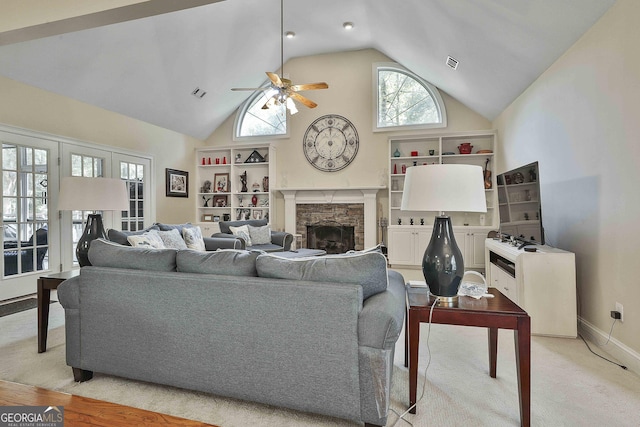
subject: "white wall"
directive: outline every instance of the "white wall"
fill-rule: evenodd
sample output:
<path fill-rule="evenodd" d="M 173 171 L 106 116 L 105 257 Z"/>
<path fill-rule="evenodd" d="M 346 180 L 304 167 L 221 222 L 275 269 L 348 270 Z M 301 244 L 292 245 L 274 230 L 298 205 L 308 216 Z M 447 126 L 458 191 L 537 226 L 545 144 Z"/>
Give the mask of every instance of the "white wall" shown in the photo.
<path fill-rule="evenodd" d="M 153 125 L 11 80 L 0 76 L 0 91 L 2 102 L 0 102 L 0 123 L 99 144 L 119 147 L 154 156 L 155 170 L 157 221 L 169 223 L 192 221 L 195 216 L 195 204 L 192 198 L 165 198 L 165 167 L 194 172 L 194 149 L 203 143 L 199 140 Z M 191 179 L 189 194 L 194 194 L 195 186 Z"/>
<path fill-rule="evenodd" d="M 498 172 L 535 160 L 539 160 L 542 201 L 542 215 L 547 237 L 550 244 L 576 253 L 579 306 L 579 314 L 586 322 L 607 333 L 611 326 L 610 312 L 617 302 L 624 303 L 624 323 L 615 325 L 613 337 L 636 354 L 640 351 L 640 266 L 638 246 L 640 239 L 640 194 L 639 189 L 640 143 L 640 27 L 637 22 L 640 15 L 640 3 L 636 0 L 619 0 L 590 30 L 495 120 L 494 127 L 498 129 L 502 145 Z"/>
<path fill-rule="evenodd" d="M 319 104 L 314 110 L 299 105 L 299 113 L 289 117 L 290 138 L 274 140 L 277 150 L 277 161 L 276 186 L 301 187 L 347 187 L 379 185 L 387 185 L 386 175 L 388 171 L 388 137 L 399 133 L 373 132 L 373 120 L 372 65 L 377 62 L 393 62 L 390 58 L 373 49 L 336 53 L 294 59 L 285 64 L 285 72 L 289 74 L 294 83 L 328 82 L 329 89 L 310 91 L 302 93 Z M 302 140 L 308 126 L 317 118 L 327 114 L 339 114 L 350 120 L 356 127 L 360 140 L 359 151 L 353 163 L 339 172 L 320 172 L 307 162 L 302 149 Z M 441 91 L 446 106 L 448 117 L 448 128 L 426 131 L 434 133 L 470 130 L 491 129 L 491 123 Z M 225 121 L 210 137 L 205 143 L 213 145 L 232 145 L 234 114 Z M 280 194 L 277 201 L 275 227 L 284 228 L 283 203 Z M 386 217 L 388 200 L 385 191 L 380 191 L 378 195 L 379 209 Z"/>

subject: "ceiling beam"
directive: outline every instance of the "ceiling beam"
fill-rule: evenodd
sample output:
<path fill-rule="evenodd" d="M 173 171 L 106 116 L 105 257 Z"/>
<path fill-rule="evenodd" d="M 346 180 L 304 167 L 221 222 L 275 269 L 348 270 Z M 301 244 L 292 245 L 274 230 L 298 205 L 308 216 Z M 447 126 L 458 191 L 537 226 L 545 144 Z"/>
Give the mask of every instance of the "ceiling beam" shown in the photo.
<path fill-rule="evenodd" d="M 157 15 L 219 2 L 225 0 L 148 0 L 114 8 L 101 10 L 77 16 L 70 16 L 74 13 L 69 11 L 66 18 L 58 19 L 33 25 L 0 32 L 0 46 L 83 30 Z M 29 7 L 24 7 L 24 13 L 29 13 Z"/>

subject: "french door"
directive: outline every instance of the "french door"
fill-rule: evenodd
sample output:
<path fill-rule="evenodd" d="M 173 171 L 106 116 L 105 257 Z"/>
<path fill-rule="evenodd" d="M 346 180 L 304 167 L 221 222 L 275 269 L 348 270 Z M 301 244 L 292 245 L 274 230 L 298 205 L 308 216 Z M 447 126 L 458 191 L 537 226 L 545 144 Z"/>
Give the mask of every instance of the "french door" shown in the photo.
<path fill-rule="evenodd" d="M 129 191 L 129 209 L 121 212 L 101 212 L 105 229 L 114 228 L 120 230 L 128 230 L 133 231 L 142 229 L 152 224 L 151 170 L 151 163 L 150 159 L 127 154 L 115 153 L 97 148 L 70 144 L 65 144 L 62 149 L 62 176 L 74 176 L 119 178 L 126 181 Z M 79 266 L 75 254 L 75 249 L 79 240 L 83 233 L 87 218 L 91 211 L 62 212 L 62 270 L 68 270 Z"/>
<path fill-rule="evenodd" d="M 57 271 L 60 261 L 59 245 L 59 223 L 56 217 L 56 207 L 52 206 L 57 200 L 59 176 L 57 163 L 58 157 L 58 141 L 0 130 L 2 177 L 1 175 L 3 193 L 0 202 L 0 228 L 2 232 L 3 256 L 0 262 L 0 301 L 36 292 L 36 280 L 43 272 L 53 269 Z"/>

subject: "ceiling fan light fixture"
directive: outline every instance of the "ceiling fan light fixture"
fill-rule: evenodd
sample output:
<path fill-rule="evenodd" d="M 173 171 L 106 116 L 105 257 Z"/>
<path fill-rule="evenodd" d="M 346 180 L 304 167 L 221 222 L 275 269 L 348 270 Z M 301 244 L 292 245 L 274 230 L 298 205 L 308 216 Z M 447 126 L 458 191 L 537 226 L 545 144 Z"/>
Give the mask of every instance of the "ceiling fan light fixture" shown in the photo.
<path fill-rule="evenodd" d="M 291 39 L 293 39 L 296 35 L 296 33 L 292 31 L 287 31 L 285 34 L 286 38 Z"/>
<path fill-rule="evenodd" d="M 354 28 L 354 23 L 348 21 L 343 23 L 343 28 L 346 30 L 350 30 Z"/>
<path fill-rule="evenodd" d="M 295 103 L 292 98 L 288 97 L 287 97 L 286 101 L 286 105 L 289 110 L 291 115 L 297 114 L 298 110 L 296 106 Z"/>

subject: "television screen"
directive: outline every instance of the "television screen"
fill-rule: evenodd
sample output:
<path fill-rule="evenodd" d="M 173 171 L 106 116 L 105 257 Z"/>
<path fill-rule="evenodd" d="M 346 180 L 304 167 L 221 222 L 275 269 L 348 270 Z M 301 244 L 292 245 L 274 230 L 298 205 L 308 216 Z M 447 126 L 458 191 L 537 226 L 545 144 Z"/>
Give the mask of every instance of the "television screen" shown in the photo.
<path fill-rule="evenodd" d="M 535 162 L 507 171 L 497 176 L 500 225 L 500 233 L 509 237 L 513 237 L 523 243 L 539 244 L 544 245 L 544 231 L 542 225 L 542 216 L 540 192 L 538 162 Z"/>

